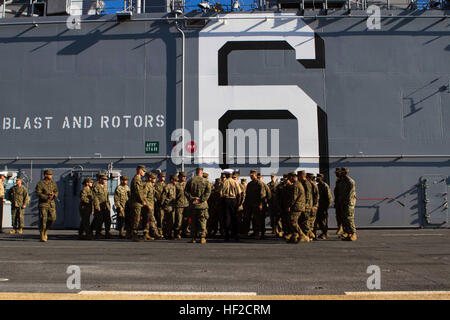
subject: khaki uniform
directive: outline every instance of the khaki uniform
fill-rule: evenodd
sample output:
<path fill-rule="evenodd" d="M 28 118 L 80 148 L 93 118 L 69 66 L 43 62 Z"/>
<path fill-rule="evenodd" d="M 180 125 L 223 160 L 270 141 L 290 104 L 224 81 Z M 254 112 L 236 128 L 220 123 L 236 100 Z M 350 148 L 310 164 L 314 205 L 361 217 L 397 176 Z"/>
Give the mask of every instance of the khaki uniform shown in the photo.
<path fill-rule="evenodd" d="M 156 222 L 155 213 L 155 191 L 154 184 L 148 180 L 144 185 L 144 193 L 147 205 L 142 208 L 142 221 L 144 233 L 145 234 L 151 233 L 151 235 L 156 237 L 160 237 L 162 235 L 158 231 Z"/>
<path fill-rule="evenodd" d="M 245 201 L 246 213 L 245 211 L 246 216 L 244 220 L 244 234 L 248 233 L 250 228 L 250 221 L 252 221 L 254 234 L 256 235 L 261 232 L 264 232 L 265 228 L 265 218 L 264 211 L 259 207 L 263 205 L 264 198 L 266 197 L 266 190 L 263 183 L 260 180 L 256 179 L 248 183 L 246 190 L 246 197 Z"/>
<path fill-rule="evenodd" d="M 317 230 L 321 230 L 323 234 L 327 235 L 328 227 L 328 210 L 331 206 L 333 202 L 333 198 L 328 184 L 322 181 L 317 184 L 319 192 L 319 202 L 318 207 L 314 229 L 315 234 Z"/>
<path fill-rule="evenodd" d="M 16 185 L 9 190 L 9 198 L 11 201 L 11 205 L 12 223 L 14 230 L 22 229 L 24 225 L 24 211 L 26 210 L 21 207 L 28 205 L 29 201 L 29 197 L 27 188 L 23 185 L 20 186 Z"/>
<path fill-rule="evenodd" d="M 186 182 L 178 182 L 176 185 L 176 192 L 175 211 L 174 230 L 175 236 L 182 234 L 180 233 L 185 233 L 188 226 L 189 215 L 188 214 L 189 211 L 187 210 L 189 203 L 184 193 Z"/>
<path fill-rule="evenodd" d="M 222 223 L 224 230 L 224 234 L 225 240 L 229 240 L 230 235 L 236 238 L 240 237 L 239 236 L 239 224 L 237 212 L 239 198 L 242 193 L 241 186 L 239 183 L 230 177 L 225 180 L 221 189 L 220 193 L 221 201 L 224 212 Z"/>
<path fill-rule="evenodd" d="M 289 212 L 290 228 L 290 233 L 293 235 L 304 235 L 301 228 L 298 223 L 301 219 L 301 215 L 305 210 L 306 200 L 305 191 L 302 184 L 298 181 L 296 181 L 292 184 L 287 186 L 285 192 L 288 193 L 286 206 L 287 206 Z"/>
<path fill-rule="evenodd" d="M 47 180 L 45 179 L 38 182 L 35 191 L 39 199 L 39 230 L 42 232 L 46 232 L 53 225 L 56 220 L 56 215 L 55 200 L 58 196 L 58 188 L 56 183 L 52 180 Z M 53 192 L 54 196 L 51 195 Z"/>
<path fill-rule="evenodd" d="M 129 202 L 131 191 L 128 185 L 123 185 L 121 184 L 116 187 L 114 195 L 114 203 L 116 208 L 117 218 L 117 228 L 122 236 L 125 230 L 130 234 L 131 230 L 130 225 L 130 207 Z"/>
<path fill-rule="evenodd" d="M 191 215 L 192 219 L 191 226 L 191 234 L 192 238 L 196 238 L 197 234 L 203 239 L 206 235 L 206 226 L 208 218 L 208 200 L 210 196 L 211 192 L 211 184 L 204 177 L 196 176 L 187 182 L 185 190 L 185 195 L 188 200 L 190 204 Z M 196 204 L 193 203 L 196 198 L 200 202 Z"/>
<path fill-rule="evenodd" d="M 354 180 L 347 176 L 343 177 L 340 185 L 339 196 L 337 202 L 341 210 L 343 219 L 343 227 L 344 233 L 351 234 L 356 233 L 356 229 L 354 221 L 354 214 L 356 202 L 356 189 Z"/>
<path fill-rule="evenodd" d="M 154 185 L 155 191 L 155 216 L 157 223 L 157 227 L 161 235 L 162 234 L 163 234 L 162 230 L 163 226 L 164 216 L 164 209 L 162 205 L 163 199 L 165 195 L 166 189 L 166 183 L 161 181 L 159 181 Z"/>
<path fill-rule="evenodd" d="M 175 217 L 176 199 L 176 186 L 172 183 L 166 184 L 162 205 L 164 212 L 164 217 L 163 226 L 164 236 L 169 239 L 174 238 L 172 234 L 174 230 Z"/>
<path fill-rule="evenodd" d="M 85 186 L 82 190 L 80 196 L 80 204 L 79 209 L 81 221 L 80 220 L 79 234 L 80 236 L 84 234 L 89 235 L 93 232 L 90 228 L 90 217 L 92 213 L 93 215 L 94 209 L 94 195 L 92 190 L 90 186 Z"/>
<path fill-rule="evenodd" d="M 147 205 L 144 187 L 144 184 L 140 175 L 136 174 L 132 180 L 130 186 L 130 204 L 133 215 L 133 222 L 132 231 L 134 236 L 137 236 L 140 222 L 141 218 L 141 212 L 144 205 Z"/>
<path fill-rule="evenodd" d="M 96 234 L 100 234 L 102 229 L 103 223 L 105 227 L 105 231 L 108 235 L 110 233 L 111 221 L 111 208 L 109 200 L 109 195 L 108 188 L 106 183 L 103 185 L 98 182 L 96 182 L 93 187 L 94 199 L 94 219 L 93 224 L 95 231 L 96 229 Z"/>

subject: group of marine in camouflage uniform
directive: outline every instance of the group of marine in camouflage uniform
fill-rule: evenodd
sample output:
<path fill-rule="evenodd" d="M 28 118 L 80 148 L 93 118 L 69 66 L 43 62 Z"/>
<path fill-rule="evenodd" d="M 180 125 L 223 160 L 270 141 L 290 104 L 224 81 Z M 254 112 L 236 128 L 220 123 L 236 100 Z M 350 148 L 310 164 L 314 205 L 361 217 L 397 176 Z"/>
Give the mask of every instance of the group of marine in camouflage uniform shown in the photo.
<path fill-rule="evenodd" d="M 247 184 L 245 178 L 240 181 L 238 173 L 224 172 L 212 185 L 208 180 L 208 174 L 203 172 L 203 168 L 197 168 L 195 177 L 187 181 L 185 171 L 171 176 L 167 184 L 165 172 L 158 173 L 146 172 L 145 166 L 138 167 L 129 187 L 127 176 L 121 176 L 119 185 L 115 191 L 114 200 L 117 216 L 117 226 L 121 238 L 128 238 L 134 241 L 181 238 L 190 235 L 194 244 L 199 237 L 201 243 L 206 243 L 206 237 L 214 238 L 219 232 L 227 242 L 232 238 L 236 240 L 247 238 L 264 239 L 266 229 L 265 218 L 269 214 L 273 233 L 289 242 L 307 242 L 318 239 L 326 239 L 328 235 L 328 209 L 333 205 L 333 196 L 321 173 L 315 176 L 304 171 L 286 173 L 279 183 L 275 174 L 271 175 L 271 182 L 265 184 L 262 180 L 262 176 L 255 171 L 250 172 L 251 181 Z M 98 175 L 99 181 L 94 184 L 91 178 L 85 179 L 85 186 L 82 191 L 80 208 L 81 220 L 79 234 L 81 239 L 110 238 L 111 217 L 106 185 L 107 175 Z M 344 240 L 354 241 L 357 237 L 354 222 L 354 209 L 356 201 L 355 182 L 349 177 L 347 168 L 336 168 L 337 183 L 334 192 L 337 224 L 339 228 L 337 234 Z M 89 216 L 94 213 L 93 224 L 89 226 Z M 103 223 L 105 227 L 105 234 L 101 233 Z M 140 228 L 143 232 L 143 238 L 139 237 Z M 248 235 L 252 228 L 254 233 Z"/>
<path fill-rule="evenodd" d="M 147 172 L 145 166 L 139 165 L 129 187 L 127 176 L 121 176 L 114 195 L 119 236 L 137 241 L 161 239 L 172 239 L 185 237 L 189 234 L 194 244 L 200 237 L 200 243 L 206 243 L 206 237 L 214 238 L 219 232 L 227 242 L 232 238 L 238 241 L 243 238 L 264 239 L 266 230 L 265 219 L 269 214 L 273 233 L 293 243 L 324 239 L 328 238 L 328 209 L 333 205 L 333 196 L 322 174 L 317 174 L 317 178 L 312 174 L 302 171 L 287 173 L 278 183 L 276 174 L 271 174 L 271 182 L 265 184 L 262 180 L 262 176 L 253 169 L 250 173 L 251 181 L 247 184 L 246 178 L 239 181 L 239 173 L 224 172 L 212 185 L 208 179 L 208 174 L 203 172 L 203 168 L 197 168 L 195 176 L 187 182 L 185 171 L 170 176 L 169 184 L 165 182 L 165 173 Z M 79 239 L 111 238 L 111 210 L 107 185 L 108 177 L 104 174 L 98 174 L 95 184 L 91 177 L 84 179 L 80 199 L 80 212 L 81 220 L 79 230 Z M 337 168 L 335 172 L 337 178 L 334 193 L 334 202 L 338 227 L 337 234 L 344 240 L 353 241 L 357 239 L 354 217 L 354 210 L 356 202 L 355 182 L 349 177 L 347 168 Z M 46 242 L 48 230 L 56 219 L 55 200 L 58 195 L 58 188 L 52 178 L 52 171 L 47 169 L 44 173 L 45 178 L 36 185 L 36 193 L 39 198 L 39 227 L 41 241 Z M 10 233 L 22 233 L 23 221 L 23 213 L 29 201 L 28 191 L 22 184 L 21 178 L 18 178 L 15 186 L 9 190 L 12 207 L 13 228 Z M 143 232 L 143 237 L 138 236 L 141 228 Z M 105 234 L 101 233 L 104 225 Z M 91 214 L 94 218 L 90 224 Z"/>

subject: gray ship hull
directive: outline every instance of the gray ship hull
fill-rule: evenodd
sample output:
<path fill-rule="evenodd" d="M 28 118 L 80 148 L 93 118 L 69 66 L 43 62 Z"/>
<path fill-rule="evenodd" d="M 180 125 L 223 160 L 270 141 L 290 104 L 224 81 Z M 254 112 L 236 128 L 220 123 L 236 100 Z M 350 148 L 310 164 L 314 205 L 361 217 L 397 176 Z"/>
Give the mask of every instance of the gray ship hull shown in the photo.
<path fill-rule="evenodd" d="M 283 173 L 301 168 L 326 174 L 333 189 L 335 182 L 334 171 L 335 167 L 348 167 L 357 187 L 356 227 L 449 227 L 447 197 L 450 180 L 450 88 L 450 36 L 448 13 L 442 11 L 418 12 L 388 11 L 395 16 L 381 19 L 381 30 L 368 30 L 365 12 L 352 12 L 352 18 L 340 10 L 327 17 L 299 17 L 291 13 L 228 14 L 205 25 L 184 27 L 185 43 L 173 20 L 162 13 L 136 15 L 131 21 L 117 22 L 114 16 L 82 17 L 80 29 L 68 29 L 65 17 L 51 17 L 27 18 L 3 19 L 0 25 L 0 151 L 0 169 L 23 176 L 29 189 L 33 191 L 45 168 L 52 168 L 61 193 L 57 205 L 57 228 L 73 228 L 79 226 L 78 199 L 82 178 L 95 175 L 98 170 L 109 171 L 115 178 L 109 182 L 112 193 L 119 174 L 133 175 L 136 164 L 144 163 L 150 168 L 174 172 L 182 168 L 178 157 L 183 156 L 185 168 L 189 175 L 198 164 L 205 166 L 212 181 L 224 167 L 239 168 L 244 177 L 253 166 L 259 169 L 267 176 L 271 172 Z M 257 140 L 247 137 L 243 162 L 228 156 L 239 148 L 236 144 L 229 150 L 228 129 L 256 129 Z M 25 225 L 36 227 L 38 222 L 37 198 L 33 192 L 31 205 L 26 212 Z M 262 140 L 268 140 L 267 151 L 270 161 L 264 161 Z M 181 136 L 176 131 L 184 126 L 184 144 L 177 143 Z M 335 227 L 334 210 L 330 209 L 330 225 Z"/>

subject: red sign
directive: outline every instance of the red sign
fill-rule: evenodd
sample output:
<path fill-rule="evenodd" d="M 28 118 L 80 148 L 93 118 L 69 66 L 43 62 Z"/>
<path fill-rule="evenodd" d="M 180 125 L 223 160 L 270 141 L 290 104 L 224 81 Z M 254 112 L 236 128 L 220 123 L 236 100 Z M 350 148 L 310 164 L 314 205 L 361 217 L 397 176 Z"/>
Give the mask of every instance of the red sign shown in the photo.
<path fill-rule="evenodd" d="M 185 148 L 187 152 L 192 153 L 193 153 L 197 150 L 197 146 L 195 142 L 193 141 L 191 141 L 187 143 Z"/>

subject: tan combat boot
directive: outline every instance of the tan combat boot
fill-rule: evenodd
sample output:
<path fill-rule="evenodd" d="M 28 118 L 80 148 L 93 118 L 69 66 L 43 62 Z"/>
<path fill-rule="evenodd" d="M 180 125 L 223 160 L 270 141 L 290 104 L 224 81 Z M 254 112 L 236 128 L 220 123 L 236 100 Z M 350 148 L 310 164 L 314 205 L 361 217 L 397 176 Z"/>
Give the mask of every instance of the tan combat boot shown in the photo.
<path fill-rule="evenodd" d="M 343 229 L 341 225 L 337 231 L 336 230 L 336 235 L 341 235 L 343 233 Z"/>
<path fill-rule="evenodd" d="M 21 227 L 17 232 L 18 234 L 22 234 L 23 233 L 23 229 Z"/>
<path fill-rule="evenodd" d="M 343 232 L 339 237 L 342 239 L 346 239 L 349 235 L 347 233 Z"/>
<path fill-rule="evenodd" d="M 12 231 L 11 229 L 9 233 L 11 234 L 15 234 L 16 232 L 15 228 L 14 230 L 13 228 Z"/>
<path fill-rule="evenodd" d="M 207 242 L 204 236 L 203 238 L 202 236 L 201 240 L 201 244 L 205 244 Z"/>
<path fill-rule="evenodd" d="M 145 233 L 144 236 L 144 240 L 154 240 L 156 239 L 152 237 L 147 233 Z"/>
<path fill-rule="evenodd" d="M 44 233 L 44 238 L 46 242 L 48 239 L 48 230 L 45 230 Z"/>
<path fill-rule="evenodd" d="M 327 234 L 325 233 L 323 233 L 317 237 L 320 239 L 324 239 L 323 240 L 327 239 Z"/>
<path fill-rule="evenodd" d="M 119 234 L 119 238 L 123 239 L 127 236 L 125 236 L 125 233 L 122 229 Z"/>
<path fill-rule="evenodd" d="M 196 243 L 196 238 L 192 238 L 191 243 Z"/>
<path fill-rule="evenodd" d="M 300 235 L 299 243 L 300 242 L 308 242 L 310 241 L 308 237 L 305 235 L 304 234 Z"/>
<path fill-rule="evenodd" d="M 358 234 L 354 233 L 350 235 L 349 234 L 348 240 L 352 241 L 356 241 L 357 239 L 357 235 Z"/>
<path fill-rule="evenodd" d="M 47 240 L 46 239 L 43 231 L 41 231 L 40 234 L 40 241 L 43 242 L 47 242 Z"/>
<path fill-rule="evenodd" d="M 292 236 L 292 234 L 287 234 L 286 236 L 285 234 L 285 238 L 288 242 L 291 238 Z"/>

